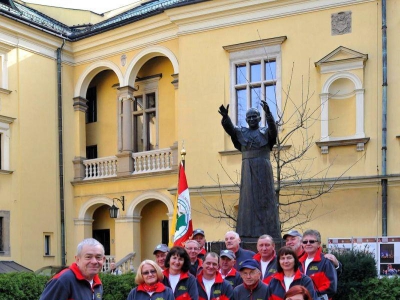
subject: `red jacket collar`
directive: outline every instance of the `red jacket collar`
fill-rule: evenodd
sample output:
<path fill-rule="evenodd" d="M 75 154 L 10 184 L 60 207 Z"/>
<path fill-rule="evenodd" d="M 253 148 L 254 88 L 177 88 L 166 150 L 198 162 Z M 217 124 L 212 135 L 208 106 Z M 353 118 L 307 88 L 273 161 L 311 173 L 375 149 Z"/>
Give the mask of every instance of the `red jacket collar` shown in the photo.
<path fill-rule="evenodd" d="M 182 272 L 180 273 L 180 277 L 179 279 L 181 280 L 189 277 L 189 272 Z M 169 278 L 170 275 L 169 270 L 170 269 L 167 269 L 163 270 L 163 273 L 165 277 Z"/>
<path fill-rule="evenodd" d="M 215 279 L 215 283 L 222 283 L 224 279 L 223 279 L 221 274 L 219 273 L 221 272 L 217 272 L 216 275 Z M 197 277 L 197 279 L 201 284 L 203 281 L 203 270 L 202 270 Z"/>
<path fill-rule="evenodd" d="M 253 257 L 253 259 L 257 260 L 260 264 L 261 262 L 261 255 L 260 253 L 256 253 Z M 270 262 L 276 257 L 276 253 L 274 249 L 274 254 L 270 261 L 268 262 Z"/>
<path fill-rule="evenodd" d="M 234 268 L 232 268 L 225 277 L 234 276 L 235 276 L 238 271 Z M 221 275 L 222 277 L 222 273 L 220 268 L 219 272 Z"/>
<path fill-rule="evenodd" d="M 274 274 L 273 277 L 282 282 L 284 281 L 284 273 L 282 272 L 278 272 Z M 302 275 L 302 274 L 299 269 L 295 272 L 294 279 L 295 280 L 300 279 Z"/>
<path fill-rule="evenodd" d="M 158 282 L 158 285 L 156 290 L 154 291 L 157 292 L 163 292 L 165 290 L 165 286 L 160 282 Z M 138 285 L 137 289 L 138 291 L 142 291 L 147 293 L 147 292 L 143 287 L 141 283 L 140 285 Z"/>
<path fill-rule="evenodd" d="M 75 263 L 73 263 L 69 268 L 75 275 L 78 280 L 87 280 L 83 275 L 80 270 L 77 264 Z M 93 279 L 93 286 L 100 285 L 101 283 L 101 281 L 98 275 L 96 274 Z"/>
<path fill-rule="evenodd" d="M 207 252 L 205 248 L 203 247 L 200 252 L 199 254 L 201 254 L 205 255 Z"/>
<path fill-rule="evenodd" d="M 322 249 L 320 246 L 317 250 L 317 251 L 312 261 L 318 262 L 321 261 L 321 257 Z M 302 263 L 306 260 L 308 256 L 306 252 L 299 260 Z"/>

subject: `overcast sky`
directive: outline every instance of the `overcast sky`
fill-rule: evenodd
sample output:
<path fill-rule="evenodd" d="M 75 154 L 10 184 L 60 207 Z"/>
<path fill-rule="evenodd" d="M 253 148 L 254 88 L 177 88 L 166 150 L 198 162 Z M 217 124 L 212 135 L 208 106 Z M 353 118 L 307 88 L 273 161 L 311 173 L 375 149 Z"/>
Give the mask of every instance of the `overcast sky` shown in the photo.
<path fill-rule="evenodd" d="M 139 0 L 67 0 L 69 1 L 63 0 L 27 0 L 24 2 L 30 3 L 47 5 L 51 6 L 55 6 L 67 8 L 72 8 L 79 9 L 90 10 L 97 13 L 101 13 L 106 12 L 135 2 Z"/>

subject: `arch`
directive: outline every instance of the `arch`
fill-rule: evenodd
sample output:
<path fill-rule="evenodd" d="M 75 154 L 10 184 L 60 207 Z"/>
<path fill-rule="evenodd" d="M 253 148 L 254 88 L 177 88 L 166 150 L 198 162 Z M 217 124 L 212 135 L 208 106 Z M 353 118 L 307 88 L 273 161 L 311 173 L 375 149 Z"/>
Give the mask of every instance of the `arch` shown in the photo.
<path fill-rule="evenodd" d="M 107 205 L 111 207 L 113 203 L 113 200 L 109 198 L 105 197 L 94 197 L 84 203 L 81 207 L 79 211 L 78 218 L 79 220 L 90 219 L 93 217 L 93 214 L 96 209 L 103 205 Z"/>
<path fill-rule="evenodd" d="M 168 214 L 172 214 L 174 209 L 173 204 L 173 203 L 169 197 L 161 193 L 154 191 L 149 191 L 142 194 L 135 198 L 129 206 L 127 210 L 127 217 L 140 216 L 141 212 L 141 211 L 145 205 L 155 200 L 158 200 L 162 202 L 166 205 L 168 210 Z"/>
<path fill-rule="evenodd" d="M 127 71 L 122 86 L 134 86 L 135 79 L 141 67 L 149 60 L 157 56 L 163 56 L 167 57 L 170 61 L 172 65 L 174 70 L 174 74 L 179 74 L 179 66 L 178 61 L 175 55 L 172 51 L 165 47 L 159 46 L 154 46 L 145 49 L 138 53 L 131 62 L 127 68 Z"/>
<path fill-rule="evenodd" d="M 348 79 L 352 81 L 355 87 L 355 91 L 356 90 L 362 89 L 362 83 L 360 79 L 355 75 L 351 73 L 347 72 L 339 72 L 334 74 L 330 77 L 328 79 L 325 83 L 322 89 L 322 93 L 324 94 L 329 93 L 329 88 L 332 83 L 338 79 L 345 78 L 343 79 Z"/>
<path fill-rule="evenodd" d="M 123 75 L 121 71 L 117 65 L 112 62 L 108 61 L 99 61 L 92 64 L 86 68 L 79 78 L 77 83 L 75 87 L 74 97 L 81 97 L 86 98 L 86 92 L 91 81 L 98 73 L 104 70 L 112 70 L 117 75 L 120 86 L 122 86 L 123 79 Z"/>
<path fill-rule="evenodd" d="M 329 77 L 324 84 L 320 95 L 321 105 L 321 141 L 327 141 L 341 139 L 350 139 L 363 138 L 365 137 L 364 126 L 364 90 L 362 86 L 362 83 L 358 76 L 349 72 L 342 71 L 344 72 L 338 72 Z M 339 79 L 343 79 L 347 79 L 353 82 L 355 88 L 354 90 L 356 97 L 356 112 L 355 116 L 356 120 L 356 131 L 353 136 L 337 137 L 336 138 L 329 136 L 329 113 L 328 109 L 329 107 L 328 103 L 330 95 L 329 94 L 329 89 L 332 83 Z"/>

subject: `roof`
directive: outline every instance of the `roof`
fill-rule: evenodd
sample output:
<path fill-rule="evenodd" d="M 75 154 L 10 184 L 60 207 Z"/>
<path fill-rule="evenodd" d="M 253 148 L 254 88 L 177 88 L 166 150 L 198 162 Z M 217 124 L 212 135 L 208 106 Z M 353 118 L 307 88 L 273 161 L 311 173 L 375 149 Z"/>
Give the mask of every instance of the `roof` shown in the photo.
<path fill-rule="evenodd" d="M 1 15 L 14 20 L 44 30 L 49 33 L 71 41 L 79 40 L 97 34 L 131 23 L 162 13 L 167 9 L 208 1 L 210 0 L 154 0 L 143 4 L 96 24 L 89 24 L 85 26 L 77 28 L 73 26 L 68 26 L 36 10 L 11 0 L 0 1 L 0 17 Z"/>
<path fill-rule="evenodd" d="M 33 271 L 13 261 L 0 261 L 0 273 L 20 272 L 33 272 Z"/>

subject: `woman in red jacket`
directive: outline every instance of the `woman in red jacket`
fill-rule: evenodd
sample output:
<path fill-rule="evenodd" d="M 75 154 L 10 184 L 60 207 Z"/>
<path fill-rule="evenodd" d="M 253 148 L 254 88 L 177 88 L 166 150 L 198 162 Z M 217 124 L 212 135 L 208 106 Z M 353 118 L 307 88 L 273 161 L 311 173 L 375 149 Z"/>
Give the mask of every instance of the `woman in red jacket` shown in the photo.
<path fill-rule="evenodd" d="M 196 279 L 189 271 L 190 267 L 190 258 L 188 254 L 184 248 L 178 246 L 171 248 L 167 255 L 165 262 L 165 270 L 163 271 L 164 277 L 163 282 L 166 286 L 171 288 L 173 290 L 175 299 L 178 300 L 198 300 L 199 295 L 198 294 Z"/>
<path fill-rule="evenodd" d="M 282 247 L 279 251 L 277 257 L 278 258 L 277 271 L 272 277 L 269 283 L 268 290 L 269 288 L 269 300 L 281 300 L 285 299 L 285 294 L 291 287 L 299 285 L 304 286 L 309 292 L 313 300 L 317 300 L 318 298 L 314 288 L 312 280 L 307 276 L 301 273 L 299 269 L 299 261 L 296 254 L 294 250 L 289 247 Z"/>
<path fill-rule="evenodd" d="M 153 261 L 149 260 L 144 260 L 138 268 L 135 280 L 138 286 L 136 288 L 132 289 L 127 298 L 127 300 L 148 300 L 155 299 L 174 300 L 174 296 L 172 290 L 161 282 L 164 276 L 163 276 L 161 268 Z"/>

